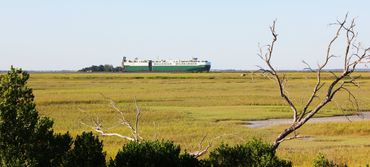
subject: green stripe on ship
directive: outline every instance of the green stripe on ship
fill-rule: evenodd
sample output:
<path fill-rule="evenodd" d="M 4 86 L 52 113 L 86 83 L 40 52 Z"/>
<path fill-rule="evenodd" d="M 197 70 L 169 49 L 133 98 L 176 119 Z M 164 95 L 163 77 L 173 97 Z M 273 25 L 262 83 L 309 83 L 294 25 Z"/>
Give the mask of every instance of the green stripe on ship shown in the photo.
<path fill-rule="evenodd" d="M 125 66 L 124 71 L 129 72 L 137 72 L 144 71 L 142 72 L 149 71 L 149 67 L 147 66 Z"/>
<path fill-rule="evenodd" d="M 200 65 L 198 66 L 152 66 L 152 67 L 151 71 L 154 72 L 207 72 L 210 70 L 210 66 L 208 65 Z M 125 66 L 125 71 L 130 72 L 149 72 L 150 70 L 151 69 L 147 66 Z"/>

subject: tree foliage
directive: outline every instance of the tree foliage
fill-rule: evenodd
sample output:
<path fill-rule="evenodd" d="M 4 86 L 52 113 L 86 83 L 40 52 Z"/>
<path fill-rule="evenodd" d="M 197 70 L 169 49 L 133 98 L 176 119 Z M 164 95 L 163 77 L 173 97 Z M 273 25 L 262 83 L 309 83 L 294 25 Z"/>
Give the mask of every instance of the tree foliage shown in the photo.
<path fill-rule="evenodd" d="M 219 167 L 242 167 L 247 166 L 254 167 L 258 167 L 262 166 L 267 167 L 289 167 L 292 165 L 291 162 L 279 159 L 276 155 L 274 151 L 271 151 L 272 145 L 263 142 L 260 140 L 254 139 L 243 145 L 230 146 L 226 144 L 221 145 L 213 151 L 210 154 L 208 162 L 210 166 Z"/>
<path fill-rule="evenodd" d="M 103 145 L 102 141 L 100 141 L 98 137 L 93 135 L 92 132 L 86 133 L 88 132 L 83 132 L 82 135 L 78 135 L 75 140 L 73 149 L 70 150 L 68 154 L 67 159 L 66 166 L 81 167 L 103 167 L 106 165 L 105 162 L 105 152 L 103 152 Z"/>
<path fill-rule="evenodd" d="M 345 164 L 338 164 L 333 161 L 327 159 L 324 154 L 320 153 L 319 153 L 317 157 L 315 159 L 313 163 L 313 167 L 349 167 Z"/>
<path fill-rule="evenodd" d="M 161 141 L 155 140 L 157 141 L 146 141 L 136 142 L 132 141 L 125 145 L 123 147 L 117 154 L 114 160 L 110 159 L 110 166 L 113 167 L 146 166 L 158 167 L 163 166 L 175 167 L 180 166 L 200 166 L 200 162 L 194 157 L 186 153 L 184 154 L 180 154 L 180 146 L 176 145 L 171 141 Z"/>
<path fill-rule="evenodd" d="M 89 67 L 85 67 L 85 68 L 79 70 L 79 72 L 122 72 L 123 70 L 123 68 L 118 66 L 119 67 L 115 67 L 112 65 L 107 64 L 103 65 L 93 65 Z"/>
<path fill-rule="evenodd" d="M 54 134 L 52 127 L 54 122 L 48 118 L 39 116 L 36 110 L 34 100 L 34 96 L 31 89 L 26 86 L 29 76 L 30 75 L 20 69 L 16 69 L 12 67 L 6 75 L 0 75 L 0 162 L 0 166 L 53 166 L 61 163 L 64 153 L 70 148 L 71 138 L 68 133 L 63 135 L 59 134 Z"/>

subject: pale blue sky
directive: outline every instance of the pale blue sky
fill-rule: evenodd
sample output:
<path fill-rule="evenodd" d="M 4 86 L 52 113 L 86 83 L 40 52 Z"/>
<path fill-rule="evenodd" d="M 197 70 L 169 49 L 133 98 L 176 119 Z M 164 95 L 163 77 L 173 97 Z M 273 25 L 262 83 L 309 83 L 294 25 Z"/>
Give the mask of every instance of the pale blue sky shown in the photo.
<path fill-rule="evenodd" d="M 29 70 L 75 70 L 95 64 L 108 64 L 119 65 L 123 56 L 130 58 L 167 59 L 188 59 L 195 57 L 212 61 L 212 69 L 256 69 L 256 65 L 263 64 L 256 54 L 258 50 L 258 43 L 265 44 L 271 39 L 268 27 L 276 17 L 277 21 L 277 29 L 279 36 L 273 63 L 278 65 L 280 69 L 303 69 L 302 59 L 315 65 L 324 56 L 326 44 L 334 32 L 334 28 L 327 25 L 349 12 L 351 17 L 357 17 L 357 22 L 360 39 L 364 44 L 370 45 L 370 1 L 349 0 L 345 1 L 335 0 L 313 0 L 309 1 L 287 0 L 261 0 L 257 1 L 233 0 L 107 0 L 0 0 L 0 70 L 6 70 L 12 65 Z M 330 68 L 340 68 L 339 59 L 330 64 Z M 337 46 L 344 46 L 341 42 Z M 338 48 L 337 54 L 341 53 Z"/>

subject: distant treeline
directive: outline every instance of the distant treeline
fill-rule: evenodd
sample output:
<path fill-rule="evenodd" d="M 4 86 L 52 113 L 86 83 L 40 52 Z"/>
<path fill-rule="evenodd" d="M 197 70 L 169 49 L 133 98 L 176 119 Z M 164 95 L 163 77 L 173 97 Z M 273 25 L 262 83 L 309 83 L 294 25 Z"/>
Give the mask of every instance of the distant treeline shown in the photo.
<path fill-rule="evenodd" d="M 86 67 L 80 70 L 77 71 L 81 72 L 122 72 L 123 70 L 123 68 L 119 66 L 117 67 L 113 67 L 115 66 L 107 64 L 105 65 L 93 65 L 89 67 Z"/>

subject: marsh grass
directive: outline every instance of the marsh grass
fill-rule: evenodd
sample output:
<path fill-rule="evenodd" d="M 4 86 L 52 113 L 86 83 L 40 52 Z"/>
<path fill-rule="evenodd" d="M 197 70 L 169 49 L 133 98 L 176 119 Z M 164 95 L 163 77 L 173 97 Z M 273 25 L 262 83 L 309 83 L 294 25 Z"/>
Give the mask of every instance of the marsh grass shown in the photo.
<path fill-rule="evenodd" d="M 50 117 L 55 121 L 54 129 L 58 132 L 69 131 L 72 135 L 91 130 L 80 122 L 91 123 L 91 119 L 99 117 L 107 131 L 127 134 L 131 133 L 125 128 L 118 125 L 118 115 L 102 95 L 113 99 L 125 113 L 128 119 L 133 120 L 135 116 L 133 101 L 135 97 L 142 110 L 142 115 L 140 127 L 141 135 L 147 139 L 167 139 L 172 140 L 181 145 L 181 147 L 189 151 L 197 150 L 201 139 L 205 134 L 208 141 L 214 140 L 214 146 L 223 142 L 230 144 L 242 143 L 253 137 L 258 137 L 270 142 L 285 126 L 280 126 L 258 129 L 252 129 L 245 127 L 245 121 L 252 120 L 276 118 L 290 118 L 291 114 L 289 109 L 279 95 L 274 82 L 258 74 L 248 73 L 242 78 L 239 73 L 173 73 L 151 73 L 147 74 L 137 73 L 122 74 L 100 73 L 33 73 L 29 85 L 35 92 L 37 108 L 42 115 Z M 370 122 L 323 123 L 306 125 L 299 133 L 312 136 L 312 140 L 294 140 L 283 143 L 277 154 L 292 161 L 295 166 L 310 166 L 312 161 L 319 151 L 324 153 L 331 159 L 348 162 L 350 166 L 356 166 L 370 162 L 370 149 L 369 144 L 370 132 L 369 128 Z M 305 103 L 315 81 L 315 74 L 293 72 L 286 75 L 289 79 L 287 87 L 289 95 L 293 97 L 299 108 Z M 348 100 L 348 95 L 343 92 L 334 99 L 336 103 L 329 104 L 317 116 L 328 116 L 352 113 L 354 108 Z M 370 110 L 369 96 L 370 90 L 370 73 L 361 73 L 363 79 L 359 80 L 361 89 L 351 88 L 359 101 L 361 110 Z M 126 141 L 113 137 L 103 137 L 105 148 L 109 157 L 114 156 Z M 324 82 L 328 82 L 333 76 L 326 72 L 323 76 Z"/>

